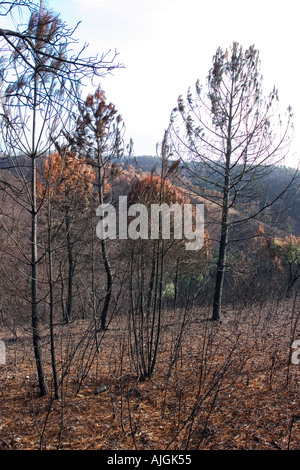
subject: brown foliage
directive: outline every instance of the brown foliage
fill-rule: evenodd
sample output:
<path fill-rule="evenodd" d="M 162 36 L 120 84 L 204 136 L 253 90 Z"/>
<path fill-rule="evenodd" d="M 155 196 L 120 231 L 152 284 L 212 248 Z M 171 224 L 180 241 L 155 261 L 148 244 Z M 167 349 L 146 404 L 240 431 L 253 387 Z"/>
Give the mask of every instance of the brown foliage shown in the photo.
<path fill-rule="evenodd" d="M 85 204 L 93 199 L 94 189 L 95 173 L 91 165 L 87 164 L 82 157 L 79 157 L 74 154 L 68 152 L 63 156 L 55 152 L 44 162 L 43 170 L 38 182 L 37 189 L 39 200 L 42 201 L 46 198 L 65 204 L 71 201 L 75 197 Z"/>
<path fill-rule="evenodd" d="M 185 195 L 182 189 L 172 184 L 169 179 L 163 179 L 159 176 L 149 174 L 146 176 L 136 180 L 129 194 L 129 201 L 132 203 L 140 202 L 144 204 L 153 204 L 163 202 L 169 204 L 178 204 L 182 205 L 190 202 L 189 198 Z"/>
<path fill-rule="evenodd" d="M 116 318 L 100 344 L 103 354 L 96 355 L 95 360 L 84 380 L 81 390 L 76 394 L 77 384 L 84 365 L 79 353 L 74 358 L 73 365 L 65 385 L 63 399 L 54 401 L 49 397 L 39 398 L 35 377 L 33 356 L 30 345 L 30 338 L 25 334 L 19 334 L 16 341 L 7 342 L 7 366 L 1 366 L 2 378 L 0 392 L 1 418 L 0 448 L 19 450 L 40 448 L 50 450 L 59 448 L 67 450 L 165 450 L 172 441 L 169 450 L 185 449 L 187 436 L 191 430 L 188 449 L 215 450 L 299 450 L 300 427 L 298 420 L 299 365 L 289 366 L 290 322 L 292 318 L 292 302 L 278 306 L 275 301 L 263 310 L 256 308 L 239 311 L 228 311 L 221 328 L 201 320 L 203 312 L 196 310 L 191 318 L 186 333 L 188 340 L 183 342 L 180 349 L 180 356 L 169 382 L 166 378 L 175 335 L 181 319 L 168 315 L 163 325 L 162 342 L 162 353 L 152 380 L 138 383 L 132 371 L 128 352 L 127 322 L 125 318 Z M 66 326 L 62 340 L 62 361 L 65 353 L 70 346 L 70 339 L 80 339 L 88 323 L 80 322 Z M 215 389 L 211 386 L 221 373 L 224 373 L 215 402 Z M 200 380 L 204 398 L 195 409 Z M 228 364 L 228 353 L 239 336 L 232 361 Z M 107 389 L 103 394 L 94 395 L 95 388 L 106 384 Z M 184 424 L 194 411 L 194 424 L 192 428 Z M 9 337 L 8 331 L 3 329 L 2 338 Z M 56 326 L 56 335 L 61 330 Z"/>

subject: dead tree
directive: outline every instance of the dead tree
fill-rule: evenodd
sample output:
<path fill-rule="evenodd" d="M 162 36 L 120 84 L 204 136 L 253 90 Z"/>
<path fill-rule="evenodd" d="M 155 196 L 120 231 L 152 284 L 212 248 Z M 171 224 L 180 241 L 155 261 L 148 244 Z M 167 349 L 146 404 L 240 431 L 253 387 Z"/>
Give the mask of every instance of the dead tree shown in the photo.
<path fill-rule="evenodd" d="M 70 111 L 79 95 L 79 84 L 95 76 L 101 77 L 117 66 L 104 54 L 100 57 L 84 57 L 85 46 L 76 54 L 70 52 L 76 42 L 74 29 L 70 29 L 58 16 L 45 8 L 42 1 L 35 7 L 35 2 L 27 2 L 16 1 L 6 3 L 6 9 L 2 9 L 1 14 L 14 13 L 16 6 L 21 6 L 25 3 L 32 8 L 28 25 L 25 31 L 0 29 L 2 95 L 1 128 L 2 132 L 1 151 L 10 163 L 8 166 L 20 177 L 24 191 L 24 198 L 19 201 L 30 215 L 31 223 L 29 246 L 31 252 L 26 256 L 31 268 L 31 311 L 33 344 L 39 381 L 40 394 L 45 395 L 48 391 L 43 363 L 40 333 L 39 296 L 39 271 L 40 255 L 38 251 L 38 223 L 39 207 L 37 197 L 37 171 L 40 160 L 49 151 L 51 144 L 62 136 L 62 130 L 68 126 Z M 14 188 L 9 187 L 12 198 L 18 198 L 19 194 L 14 193 Z"/>
<path fill-rule="evenodd" d="M 275 87 L 267 98 L 263 97 L 260 71 L 259 52 L 252 46 L 244 51 L 238 43 L 234 43 L 229 50 L 218 49 L 213 59 L 213 65 L 208 75 L 206 92 L 197 81 L 194 94 L 189 90 L 186 101 L 180 96 L 171 117 L 174 150 L 179 156 L 193 184 L 192 189 L 196 194 L 215 204 L 220 209 L 220 232 L 212 319 L 216 321 L 220 317 L 230 231 L 231 229 L 257 217 L 274 204 L 290 188 L 292 177 L 285 189 L 279 192 L 271 199 L 266 196 L 263 205 L 257 206 L 257 188 L 263 193 L 266 189 L 263 185 L 263 178 L 274 170 L 277 164 L 284 161 L 290 139 L 292 112 L 288 107 L 286 122 L 284 126 L 279 120 L 274 121 L 275 106 L 278 101 L 278 94 Z M 242 215 L 233 222 L 230 217 L 230 211 L 238 205 Z"/>

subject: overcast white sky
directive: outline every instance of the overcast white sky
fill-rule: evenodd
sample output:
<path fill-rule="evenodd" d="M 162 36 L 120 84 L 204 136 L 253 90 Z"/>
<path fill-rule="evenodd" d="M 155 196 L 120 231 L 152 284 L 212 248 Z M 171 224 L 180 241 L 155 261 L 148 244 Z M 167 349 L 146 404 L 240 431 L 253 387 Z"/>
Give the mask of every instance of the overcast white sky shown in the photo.
<path fill-rule="evenodd" d="M 215 51 L 220 45 L 224 50 L 236 40 L 245 48 L 253 44 L 259 49 L 266 89 L 270 92 L 274 84 L 278 88 L 281 105 L 285 108 L 289 105 L 293 107 L 295 118 L 295 130 L 297 134 L 300 109 L 299 73 L 299 20 L 297 0 L 253 0 L 249 2 L 238 0 L 92 0 L 48 0 L 48 5 L 61 14 L 62 18 L 71 26 L 82 20 L 76 35 L 82 43 L 89 42 L 91 54 L 117 50 L 119 55 L 117 60 L 125 64 L 125 70 L 115 70 L 113 77 L 104 77 L 100 84 L 105 91 L 108 100 L 114 103 L 126 123 L 127 137 L 134 139 L 134 155 L 153 155 L 156 151 L 156 144 L 162 140 L 163 134 L 168 125 L 171 111 L 176 105 L 177 97 L 181 94 L 185 95 L 189 86 L 193 87 L 198 77 L 204 85 Z M 298 153 L 298 144 L 293 148 Z"/>

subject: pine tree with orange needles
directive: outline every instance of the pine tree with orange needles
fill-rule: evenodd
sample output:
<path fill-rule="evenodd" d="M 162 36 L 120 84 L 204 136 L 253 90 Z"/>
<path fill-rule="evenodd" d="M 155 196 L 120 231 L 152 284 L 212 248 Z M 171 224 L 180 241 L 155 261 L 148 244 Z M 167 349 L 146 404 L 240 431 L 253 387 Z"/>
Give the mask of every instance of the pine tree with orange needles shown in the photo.
<path fill-rule="evenodd" d="M 184 193 L 182 189 L 172 184 L 169 178 L 163 180 L 160 175 L 149 174 L 149 175 L 136 179 L 130 192 L 129 197 L 129 202 L 133 202 L 135 203 L 140 202 L 146 205 L 160 203 L 161 199 L 161 188 L 163 187 L 164 192 L 163 197 L 164 202 L 168 204 L 179 204 L 181 205 L 190 203 L 189 198 Z"/>
<path fill-rule="evenodd" d="M 92 165 L 95 169 L 96 173 L 96 185 L 98 189 L 98 204 L 102 205 L 105 199 L 108 180 L 116 176 L 117 168 L 114 164 L 120 160 L 124 153 L 124 145 L 123 141 L 124 125 L 121 115 L 117 111 L 115 105 L 107 101 L 104 91 L 99 85 L 94 93 L 87 96 L 84 102 L 79 107 L 79 116 L 76 123 L 75 131 L 71 134 L 65 134 L 71 149 L 84 156 Z M 107 318 L 112 295 L 113 277 L 105 239 L 100 240 L 103 263 L 106 275 L 106 283 L 104 300 L 100 314 L 100 330 L 106 330 Z"/>
<path fill-rule="evenodd" d="M 30 279 L 30 301 L 33 348 L 37 369 L 40 393 L 42 396 L 48 393 L 40 331 L 41 312 L 46 299 L 38 297 L 41 280 L 39 273 L 39 265 L 42 258 L 39 254 L 38 239 L 39 228 L 38 224 L 37 175 L 38 161 L 48 152 L 53 142 L 62 136 L 70 120 L 70 114 L 74 105 L 80 101 L 79 85 L 87 78 L 102 77 L 118 65 L 113 64 L 104 53 L 94 58 L 85 56 L 86 45 L 74 52 L 73 44 L 77 41 L 74 35 L 75 28 L 69 28 L 59 15 L 48 9 L 42 0 L 12 0 L 0 3 L 0 14 L 12 20 L 12 28 L 0 28 L 1 67 L 1 130 L 0 137 L 1 153 L 9 159 L 19 178 L 26 189 L 26 194 L 31 231 L 28 246 L 31 270 Z M 28 25 L 24 27 L 24 18 L 21 13 L 21 9 L 30 13 Z M 23 156 L 30 173 L 29 179 L 25 174 L 22 160 Z"/>
<path fill-rule="evenodd" d="M 40 204 L 47 202 L 49 206 L 54 204 L 61 208 L 64 214 L 64 219 L 66 231 L 66 235 L 68 259 L 68 270 L 67 293 L 66 305 L 64 311 L 64 321 L 69 322 L 72 314 L 73 298 L 73 282 L 74 272 L 73 245 L 71 233 L 72 226 L 71 221 L 72 217 L 71 213 L 75 208 L 86 209 L 95 201 L 95 193 L 94 186 L 96 177 L 95 172 L 91 165 L 85 162 L 84 157 L 79 157 L 74 153 L 66 151 L 63 156 L 56 151 L 44 162 L 42 174 L 38 181 L 37 189 L 38 197 Z M 48 218 L 51 217 L 48 209 Z"/>
<path fill-rule="evenodd" d="M 78 202 L 81 205 L 87 205 L 95 196 L 94 187 L 96 177 L 95 172 L 91 165 L 85 162 L 84 157 L 79 157 L 75 154 L 67 152 L 63 156 L 56 152 L 51 154 L 44 164 L 42 174 L 39 178 L 38 185 L 38 196 L 41 203 L 47 197 L 65 207 Z"/>
<path fill-rule="evenodd" d="M 276 165 L 284 163 L 284 158 L 288 151 L 293 129 L 292 122 L 293 114 L 290 106 L 286 111 L 285 123 L 278 115 L 278 121 L 274 121 L 278 97 L 278 93 L 275 87 L 268 96 L 264 96 L 261 77 L 259 52 L 253 45 L 244 50 L 240 44 L 235 42 L 225 51 L 219 46 L 213 58 L 213 64 L 208 74 L 206 87 L 202 87 L 198 80 L 193 93 L 190 88 L 185 99 L 180 95 L 171 116 L 172 140 L 174 147 L 173 152 L 178 155 L 193 181 L 191 189 L 199 195 L 219 206 L 221 210 L 218 255 L 216 262 L 216 273 L 212 314 L 212 319 L 217 321 L 221 318 L 223 296 L 228 262 L 227 258 L 232 227 L 238 227 L 257 217 L 277 202 L 286 194 L 293 182 L 295 175 L 291 177 L 284 188 L 271 198 L 264 185 L 265 177 L 275 171 Z M 245 209 L 233 223 L 230 219 L 230 211 L 238 205 Z M 265 203 L 257 206 L 253 202 L 257 191 L 265 195 Z M 207 188 L 217 190 L 219 194 L 208 193 Z"/>

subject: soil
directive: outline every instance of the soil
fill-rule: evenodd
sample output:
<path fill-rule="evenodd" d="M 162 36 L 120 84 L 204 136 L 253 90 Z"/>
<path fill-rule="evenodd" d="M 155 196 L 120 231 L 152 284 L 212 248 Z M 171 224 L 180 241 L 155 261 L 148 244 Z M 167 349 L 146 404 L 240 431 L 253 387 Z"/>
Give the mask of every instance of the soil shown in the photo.
<path fill-rule="evenodd" d="M 75 320 L 67 325 L 57 325 L 55 329 L 56 357 L 59 378 L 63 377 L 59 399 L 54 399 L 53 394 L 48 327 L 44 325 L 42 338 L 45 366 L 49 387 L 49 395 L 40 397 L 29 328 L 16 328 L 2 327 L 0 337 L 6 344 L 6 364 L 0 366 L 0 450 L 167 450 L 300 450 L 300 415 L 299 400 L 300 366 L 291 362 L 291 346 L 294 340 L 300 339 L 299 301 L 283 301 L 233 310 L 228 307 L 219 322 L 211 322 L 205 309 L 195 309 L 186 316 L 182 339 L 178 341 L 184 315 L 182 311 L 164 313 L 157 359 L 152 378 L 143 380 L 138 376 L 133 346 L 133 336 L 129 334 L 127 318 L 114 318 L 106 331 L 98 333 L 96 343 L 92 323 L 87 320 Z"/>

